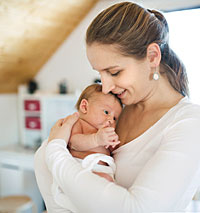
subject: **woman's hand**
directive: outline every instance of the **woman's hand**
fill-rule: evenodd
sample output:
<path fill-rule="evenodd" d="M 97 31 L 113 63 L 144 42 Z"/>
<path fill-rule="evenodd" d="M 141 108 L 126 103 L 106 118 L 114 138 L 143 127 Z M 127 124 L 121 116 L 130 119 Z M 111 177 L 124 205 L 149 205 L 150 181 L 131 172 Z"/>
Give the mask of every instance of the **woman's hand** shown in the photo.
<path fill-rule="evenodd" d="M 51 129 L 48 141 L 49 142 L 54 139 L 62 139 L 66 141 L 67 144 L 71 134 L 71 130 L 73 126 L 76 122 L 78 120 L 79 116 L 78 112 L 75 112 L 75 113 L 71 115 L 66 117 L 66 118 L 58 120 L 55 124 Z"/>

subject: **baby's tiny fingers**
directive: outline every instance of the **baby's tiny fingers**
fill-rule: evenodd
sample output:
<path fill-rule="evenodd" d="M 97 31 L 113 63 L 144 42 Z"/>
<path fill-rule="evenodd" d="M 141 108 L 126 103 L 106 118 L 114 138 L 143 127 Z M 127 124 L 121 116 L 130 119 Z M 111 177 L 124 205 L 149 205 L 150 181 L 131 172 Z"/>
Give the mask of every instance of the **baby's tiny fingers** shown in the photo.
<path fill-rule="evenodd" d="M 109 136 L 109 141 L 118 141 L 119 138 L 118 135 L 114 134 L 116 135 L 113 135 Z"/>
<path fill-rule="evenodd" d="M 115 129 L 112 127 L 107 127 L 105 128 L 104 128 L 107 133 L 112 132 L 114 132 Z"/>
<path fill-rule="evenodd" d="M 120 141 L 116 142 L 114 142 L 113 146 L 112 144 L 112 148 L 116 148 L 114 147 L 116 146 L 121 143 L 120 142 Z"/>

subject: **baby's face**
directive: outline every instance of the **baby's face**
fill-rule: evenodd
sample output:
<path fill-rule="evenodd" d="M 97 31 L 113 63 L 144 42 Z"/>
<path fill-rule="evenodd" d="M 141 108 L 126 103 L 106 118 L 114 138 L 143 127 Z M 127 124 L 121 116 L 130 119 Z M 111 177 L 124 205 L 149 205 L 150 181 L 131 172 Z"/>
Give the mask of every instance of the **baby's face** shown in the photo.
<path fill-rule="evenodd" d="M 113 95 L 109 94 L 106 94 L 100 93 L 88 100 L 88 107 L 87 118 L 88 122 L 98 129 L 104 127 L 116 127 L 116 123 L 122 110 L 122 108 L 119 102 Z"/>

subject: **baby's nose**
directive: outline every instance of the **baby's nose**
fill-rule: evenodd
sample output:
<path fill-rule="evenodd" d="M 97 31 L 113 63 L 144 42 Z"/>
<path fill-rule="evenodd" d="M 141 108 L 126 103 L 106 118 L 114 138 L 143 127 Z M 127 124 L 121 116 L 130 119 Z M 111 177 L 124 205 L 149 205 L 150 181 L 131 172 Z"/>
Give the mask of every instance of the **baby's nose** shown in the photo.
<path fill-rule="evenodd" d="M 112 118 L 108 119 L 107 123 L 108 121 L 108 126 L 113 127 L 115 127 L 115 122 L 114 118 Z"/>

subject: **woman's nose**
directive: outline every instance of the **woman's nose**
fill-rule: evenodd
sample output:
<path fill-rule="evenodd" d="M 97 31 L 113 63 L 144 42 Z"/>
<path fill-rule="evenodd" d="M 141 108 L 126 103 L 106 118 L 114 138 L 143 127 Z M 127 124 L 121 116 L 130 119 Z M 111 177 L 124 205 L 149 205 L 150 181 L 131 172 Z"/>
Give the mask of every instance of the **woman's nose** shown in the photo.
<path fill-rule="evenodd" d="M 115 87 L 113 82 L 111 78 L 107 76 L 103 76 L 102 74 L 101 78 L 102 86 L 102 92 L 105 94 L 107 94 L 113 90 L 114 88 Z"/>

